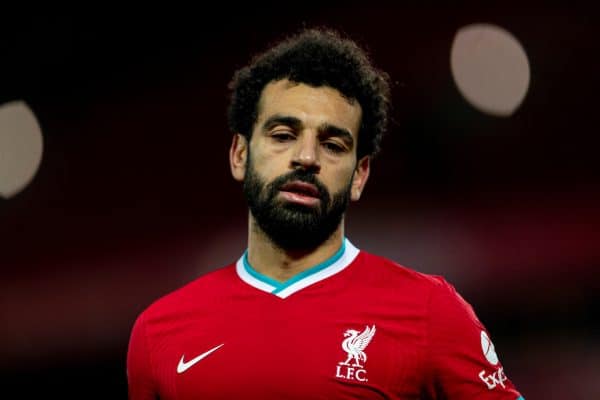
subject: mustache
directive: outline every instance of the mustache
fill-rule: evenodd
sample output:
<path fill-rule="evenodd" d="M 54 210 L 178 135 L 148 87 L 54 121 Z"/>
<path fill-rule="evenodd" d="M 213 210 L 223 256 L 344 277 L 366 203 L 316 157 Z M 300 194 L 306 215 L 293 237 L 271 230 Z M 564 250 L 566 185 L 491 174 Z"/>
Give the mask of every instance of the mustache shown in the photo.
<path fill-rule="evenodd" d="M 329 196 L 329 194 L 324 184 L 320 182 L 318 178 L 311 172 L 304 170 L 299 169 L 292 171 L 277 178 L 270 184 L 270 191 L 273 192 L 280 189 L 284 185 L 293 181 L 299 181 L 313 185 L 317 188 L 320 198 L 325 198 Z"/>

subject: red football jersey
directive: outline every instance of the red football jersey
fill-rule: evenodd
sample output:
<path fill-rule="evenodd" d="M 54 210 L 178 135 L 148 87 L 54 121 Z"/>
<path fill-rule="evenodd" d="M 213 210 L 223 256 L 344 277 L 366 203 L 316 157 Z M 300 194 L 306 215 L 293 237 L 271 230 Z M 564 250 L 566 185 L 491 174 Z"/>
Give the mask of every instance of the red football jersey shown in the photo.
<path fill-rule="evenodd" d="M 153 303 L 136 320 L 130 339 L 127 362 L 130 400 L 165 399 L 497 399 L 517 400 L 522 398 L 505 374 L 488 333 L 477 318 L 471 307 L 443 278 L 419 273 L 382 258 L 357 249 L 346 239 L 341 249 L 330 259 L 283 283 L 270 279 L 251 268 L 245 253 L 236 263 L 207 274 Z"/>

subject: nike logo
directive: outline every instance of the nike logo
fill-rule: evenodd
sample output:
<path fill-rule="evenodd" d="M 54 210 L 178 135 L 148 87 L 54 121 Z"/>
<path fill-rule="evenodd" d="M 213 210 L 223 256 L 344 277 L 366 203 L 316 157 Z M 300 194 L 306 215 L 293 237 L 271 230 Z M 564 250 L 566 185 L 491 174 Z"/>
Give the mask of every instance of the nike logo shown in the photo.
<path fill-rule="evenodd" d="M 182 356 L 177 367 L 177 373 L 181 374 L 194 365 L 198 362 L 205 358 L 209 355 L 217 350 L 225 344 L 221 344 L 203 353 L 192 359 L 186 362 L 184 360 L 185 355 L 182 355 Z"/>

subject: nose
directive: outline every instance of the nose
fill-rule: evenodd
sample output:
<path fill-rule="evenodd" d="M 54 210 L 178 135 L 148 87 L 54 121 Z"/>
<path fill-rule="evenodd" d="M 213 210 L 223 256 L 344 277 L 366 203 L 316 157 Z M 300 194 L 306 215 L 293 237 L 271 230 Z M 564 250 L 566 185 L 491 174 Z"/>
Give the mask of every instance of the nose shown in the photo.
<path fill-rule="evenodd" d="M 319 159 L 319 142 L 313 135 L 305 134 L 298 139 L 296 143 L 296 147 L 294 150 L 294 154 L 291 162 L 292 168 L 296 169 L 301 168 L 314 173 L 318 173 L 321 167 Z"/>

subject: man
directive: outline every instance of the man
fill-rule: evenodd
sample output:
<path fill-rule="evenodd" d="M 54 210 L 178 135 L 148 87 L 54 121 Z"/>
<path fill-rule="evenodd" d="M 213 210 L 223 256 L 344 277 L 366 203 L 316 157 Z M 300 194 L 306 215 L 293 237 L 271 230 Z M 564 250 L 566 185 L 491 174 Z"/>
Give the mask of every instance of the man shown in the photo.
<path fill-rule="evenodd" d="M 290 37 L 252 60 L 251 64 L 235 73 L 228 119 L 234 136 L 229 154 L 232 176 L 242 183 L 249 207 L 248 248 L 235 263 L 206 275 L 155 302 L 138 317 L 131 335 L 128 356 L 129 395 L 132 400 L 171 399 L 522 399 L 500 365 L 489 335 L 471 308 L 443 278 L 421 274 L 356 248 L 344 235 L 344 213 L 350 201 L 359 200 L 368 179 L 371 158 L 377 153 L 386 125 L 390 94 L 387 75 L 372 66 L 366 54 L 353 42 L 332 31 L 311 29 Z"/>

